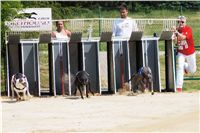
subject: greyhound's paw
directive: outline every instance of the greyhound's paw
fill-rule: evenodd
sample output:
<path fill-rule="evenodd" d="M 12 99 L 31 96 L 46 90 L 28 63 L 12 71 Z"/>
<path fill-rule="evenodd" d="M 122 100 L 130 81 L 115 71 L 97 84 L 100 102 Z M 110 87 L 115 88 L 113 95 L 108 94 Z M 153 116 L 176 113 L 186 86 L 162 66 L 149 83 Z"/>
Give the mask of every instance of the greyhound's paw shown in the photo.
<path fill-rule="evenodd" d="M 32 95 L 28 95 L 28 99 L 30 99 L 34 97 Z"/>
<path fill-rule="evenodd" d="M 137 93 L 131 92 L 126 95 L 128 96 L 137 96 L 139 94 Z"/>
<path fill-rule="evenodd" d="M 91 98 L 91 96 L 89 94 L 87 98 Z"/>
<path fill-rule="evenodd" d="M 17 97 L 16 99 L 17 101 L 21 101 L 23 99 L 21 97 Z"/>

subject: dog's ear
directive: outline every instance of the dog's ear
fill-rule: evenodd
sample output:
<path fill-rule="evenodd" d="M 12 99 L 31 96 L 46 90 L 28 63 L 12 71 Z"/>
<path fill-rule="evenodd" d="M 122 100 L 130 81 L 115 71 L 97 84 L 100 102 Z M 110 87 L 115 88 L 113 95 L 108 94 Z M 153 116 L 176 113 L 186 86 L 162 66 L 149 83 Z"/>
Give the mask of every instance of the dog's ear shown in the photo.
<path fill-rule="evenodd" d="M 15 77 L 15 75 L 13 75 L 11 79 L 11 82 L 16 82 Z"/>
<path fill-rule="evenodd" d="M 25 74 L 22 74 L 23 78 L 25 78 L 26 80 L 26 78 Z"/>
<path fill-rule="evenodd" d="M 88 76 L 89 76 L 89 72 L 88 74 L 85 70 L 85 72 L 87 75 Z"/>
<path fill-rule="evenodd" d="M 148 67 L 144 67 L 143 71 L 144 77 L 145 75 L 148 76 L 148 74 L 151 74 L 151 69 Z"/>
<path fill-rule="evenodd" d="M 77 76 L 80 72 L 81 71 L 77 72 L 75 76 Z"/>
<path fill-rule="evenodd" d="M 147 67 L 148 72 L 151 73 L 151 71 L 150 67 Z"/>

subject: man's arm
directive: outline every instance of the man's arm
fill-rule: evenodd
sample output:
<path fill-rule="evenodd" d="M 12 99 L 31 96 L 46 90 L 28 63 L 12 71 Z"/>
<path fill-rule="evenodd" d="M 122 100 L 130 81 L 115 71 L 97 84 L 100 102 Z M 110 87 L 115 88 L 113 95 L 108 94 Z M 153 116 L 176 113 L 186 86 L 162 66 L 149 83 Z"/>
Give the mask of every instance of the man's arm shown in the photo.
<path fill-rule="evenodd" d="M 185 40 L 186 38 L 186 36 L 178 32 L 177 28 L 174 26 L 172 28 L 173 34 L 174 32 L 173 39 L 177 38 L 177 41 Z"/>
<path fill-rule="evenodd" d="M 51 35 L 52 38 L 56 38 L 56 33 L 54 32 L 52 32 Z"/>
<path fill-rule="evenodd" d="M 71 37 L 71 32 L 69 30 L 65 30 L 66 33 L 68 37 Z"/>
<path fill-rule="evenodd" d="M 179 41 L 187 39 L 186 38 L 186 36 L 180 33 L 179 33 L 176 29 L 175 34 L 178 38 Z"/>
<path fill-rule="evenodd" d="M 112 36 L 115 36 L 116 34 L 116 21 L 113 22 L 112 32 L 113 32 Z"/>

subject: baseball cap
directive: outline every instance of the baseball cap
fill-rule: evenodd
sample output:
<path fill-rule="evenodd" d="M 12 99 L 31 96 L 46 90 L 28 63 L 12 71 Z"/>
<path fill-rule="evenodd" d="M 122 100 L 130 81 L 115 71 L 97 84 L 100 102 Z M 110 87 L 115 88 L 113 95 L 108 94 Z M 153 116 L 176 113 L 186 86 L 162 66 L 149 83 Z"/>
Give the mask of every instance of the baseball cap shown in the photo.
<path fill-rule="evenodd" d="M 184 16 L 178 16 L 179 21 L 178 19 L 178 21 L 186 22 L 186 17 Z"/>

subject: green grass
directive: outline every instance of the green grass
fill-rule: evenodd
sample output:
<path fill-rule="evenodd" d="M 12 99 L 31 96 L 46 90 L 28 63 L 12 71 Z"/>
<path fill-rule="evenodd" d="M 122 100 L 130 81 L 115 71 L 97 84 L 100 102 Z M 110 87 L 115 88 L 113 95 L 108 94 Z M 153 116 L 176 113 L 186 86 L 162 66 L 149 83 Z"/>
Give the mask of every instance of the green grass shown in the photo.
<path fill-rule="evenodd" d="M 161 88 L 166 88 L 165 78 L 166 80 L 165 75 L 165 57 L 163 56 L 158 57 L 160 58 L 160 72 L 161 84 Z"/>
<path fill-rule="evenodd" d="M 200 90 L 200 87 L 199 82 L 200 80 L 188 80 L 184 80 L 183 90 L 192 91 L 196 90 Z M 196 56 L 197 70 L 194 74 L 186 74 L 185 77 L 194 78 L 195 79 L 196 78 L 200 78 L 200 56 L 198 53 Z M 198 50 L 200 50 L 199 48 Z"/>
<path fill-rule="evenodd" d="M 44 88 L 49 88 L 49 69 L 48 58 L 48 54 L 47 50 L 48 52 L 47 45 L 49 44 L 40 44 L 39 47 L 39 51 L 41 51 L 41 52 L 39 55 L 40 72 L 41 87 Z M 42 52 L 43 51 L 45 50 L 45 52 Z"/>

